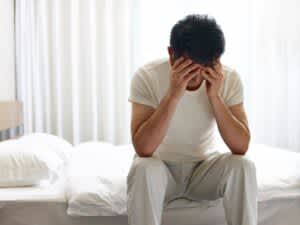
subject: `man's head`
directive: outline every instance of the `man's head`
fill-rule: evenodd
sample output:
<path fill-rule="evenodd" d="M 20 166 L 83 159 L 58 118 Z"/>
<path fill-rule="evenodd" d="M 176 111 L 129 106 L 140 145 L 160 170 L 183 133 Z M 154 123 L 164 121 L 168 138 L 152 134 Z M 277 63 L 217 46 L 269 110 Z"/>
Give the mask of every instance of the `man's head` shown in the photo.
<path fill-rule="evenodd" d="M 206 15 L 200 15 L 196 14 L 194 15 L 189 15 L 184 18 L 176 23 L 171 30 L 170 41 L 169 53 L 171 56 L 173 62 L 181 56 L 189 57 L 191 59 L 196 63 L 206 66 L 212 67 L 215 62 L 219 60 L 220 56 L 224 53 L 225 47 L 225 40 L 224 35 L 220 27 L 216 22 L 215 19 Z"/>

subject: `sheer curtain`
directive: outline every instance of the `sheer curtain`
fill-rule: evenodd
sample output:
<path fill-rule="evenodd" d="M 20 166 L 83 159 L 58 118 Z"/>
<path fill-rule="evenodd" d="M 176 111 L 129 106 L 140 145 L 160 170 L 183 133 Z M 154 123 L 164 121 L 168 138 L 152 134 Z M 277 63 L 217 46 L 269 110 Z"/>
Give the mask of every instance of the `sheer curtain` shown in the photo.
<path fill-rule="evenodd" d="M 130 143 L 130 104 L 127 100 L 130 79 L 136 68 L 153 59 L 160 57 L 167 57 L 167 51 L 170 29 L 177 20 L 190 13 L 206 13 L 214 16 L 223 29 L 226 37 L 226 51 L 222 59 L 223 63 L 238 70 L 245 86 L 245 104 L 252 132 L 252 141 L 300 151 L 300 92 L 298 87 L 300 83 L 300 17 L 297 12 L 300 7 L 298 0 L 225 0 L 168 0 L 160 1 L 126 0 L 122 1 L 114 0 L 55 0 L 27 1 L 17 0 L 16 9 L 18 97 L 24 102 L 25 116 L 25 132 L 46 131 L 63 137 L 73 143 L 77 143 L 88 140 L 102 140 L 120 143 Z"/>
<path fill-rule="evenodd" d="M 64 138 L 74 144 L 90 140 L 103 140 L 115 143 L 125 143 L 129 141 L 129 125 L 130 109 L 127 99 L 131 70 L 131 55 L 130 51 L 131 45 L 131 6 L 128 1 L 66 0 L 43 0 L 39 1 L 33 0 L 16 0 L 16 26 L 18 97 L 24 104 L 24 111 L 25 133 L 36 132 L 48 132 Z"/>

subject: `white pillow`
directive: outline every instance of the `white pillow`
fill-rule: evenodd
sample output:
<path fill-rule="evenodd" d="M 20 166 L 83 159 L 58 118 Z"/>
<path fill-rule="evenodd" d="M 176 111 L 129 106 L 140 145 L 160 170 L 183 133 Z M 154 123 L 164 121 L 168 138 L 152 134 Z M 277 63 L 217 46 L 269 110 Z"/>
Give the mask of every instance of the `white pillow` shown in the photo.
<path fill-rule="evenodd" d="M 35 132 L 35 133 L 26 134 L 19 139 L 21 141 L 26 145 L 31 145 L 35 146 L 36 149 L 40 151 L 44 151 L 45 149 L 49 150 L 49 149 L 57 154 L 64 162 L 66 164 L 68 163 L 71 152 L 73 148 L 73 146 L 68 142 L 62 138 L 59 137 L 51 134 Z"/>
<path fill-rule="evenodd" d="M 58 176 L 59 171 L 63 165 L 63 161 L 53 152 L 49 149 L 45 151 L 40 151 L 32 145 L 24 145 L 24 143 L 18 140 L 8 140 L 0 143 L 0 187 L 12 187 L 27 186 L 31 186 L 39 184 L 42 180 L 48 179 L 50 183 L 55 180 Z"/>
<path fill-rule="evenodd" d="M 88 216 L 101 216 L 126 215 L 126 203 L 127 199 L 126 190 L 126 178 L 135 152 L 132 145 L 125 145 L 117 146 L 102 142 L 90 142 L 76 146 L 72 155 L 69 170 L 67 183 L 68 187 L 67 193 L 68 197 L 68 208 L 67 212 L 69 215 Z"/>

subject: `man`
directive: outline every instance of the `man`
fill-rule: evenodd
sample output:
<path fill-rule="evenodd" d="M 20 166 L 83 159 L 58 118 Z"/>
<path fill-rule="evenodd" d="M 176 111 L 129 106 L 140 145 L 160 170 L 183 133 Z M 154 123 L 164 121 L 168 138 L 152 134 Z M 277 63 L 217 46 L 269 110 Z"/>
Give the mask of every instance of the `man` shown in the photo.
<path fill-rule="evenodd" d="M 235 70 L 221 64 L 220 58 L 225 48 L 225 42 L 223 32 L 214 19 L 204 15 L 189 15 L 174 25 L 171 32 L 169 52 L 169 60 L 156 60 L 139 68 L 132 79 L 129 100 L 132 104 L 132 117 L 131 128 L 132 140 L 136 153 L 127 178 L 128 212 L 128 220 L 130 225 L 160 225 L 162 221 L 162 213 L 166 205 L 177 198 L 185 198 L 196 201 L 201 200 L 213 200 L 223 197 L 223 202 L 227 223 L 231 225 L 257 225 L 257 186 L 255 165 L 245 155 L 248 149 L 250 137 L 246 114 L 243 105 L 243 87 L 238 74 Z M 221 153 L 215 149 L 215 125 L 229 148 L 231 152 Z"/>

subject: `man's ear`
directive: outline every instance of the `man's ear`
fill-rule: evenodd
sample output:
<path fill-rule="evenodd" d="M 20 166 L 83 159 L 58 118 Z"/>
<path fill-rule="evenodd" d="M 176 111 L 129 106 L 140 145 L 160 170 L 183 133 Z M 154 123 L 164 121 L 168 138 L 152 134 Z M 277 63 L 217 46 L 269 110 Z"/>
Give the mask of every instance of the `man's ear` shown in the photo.
<path fill-rule="evenodd" d="M 169 46 L 168 47 L 169 61 L 170 65 L 173 65 L 175 60 L 174 59 L 174 53 L 173 49 Z"/>

